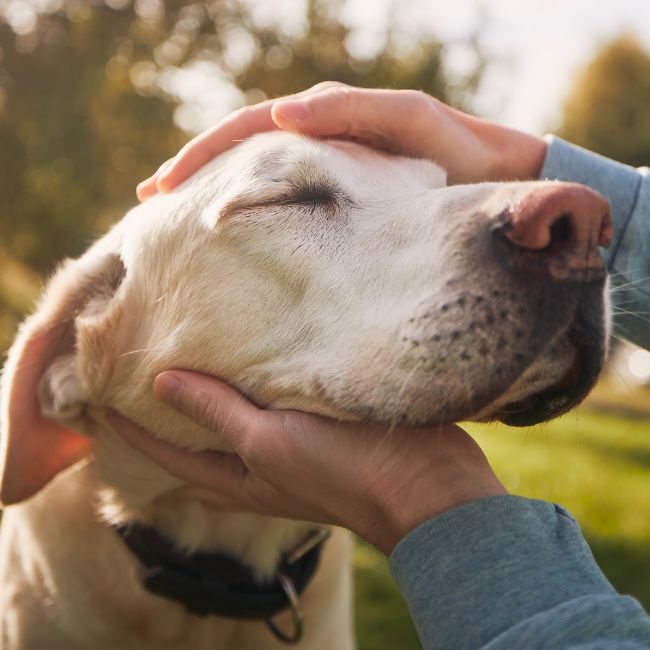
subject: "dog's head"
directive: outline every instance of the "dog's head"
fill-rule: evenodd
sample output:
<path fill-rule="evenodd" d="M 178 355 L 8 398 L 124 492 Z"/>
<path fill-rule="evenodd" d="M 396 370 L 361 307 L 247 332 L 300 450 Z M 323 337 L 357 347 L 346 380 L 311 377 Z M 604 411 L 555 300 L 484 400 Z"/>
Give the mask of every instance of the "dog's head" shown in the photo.
<path fill-rule="evenodd" d="M 255 137 L 214 161 L 177 191 L 140 204 L 79 260 L 66 263 L 53 279 L 37 313 L 25 323 L 11 351 L 3 379 L 4 502 L 11 503 L 31 495 L 60 470 L 88 452 L 88 440 L 71 429 L 94 435 L 102 408 L 113 407 L 169 441 L 191 448 L 219 448 L 219 438 L 159 404 L 152 395 L 151 382 L 159 371 L 177 366 L 224 377 L 260 405 L 306 410 L 331 416 L 424 426 L 468 419 L 499 419 L 512 424 L 530 424 L 551 418 L 581 401 L 595 381 L 603 361 L 606 339 L 605 273 L 597 253 L 598 244 L 607 243 L 610 225 L 605 200 L 582 186 L 538 182 L 445 186 L 445 173 L 431 162 L 386 156 L 350 143 L 320 142 L 278 133 Z"/>

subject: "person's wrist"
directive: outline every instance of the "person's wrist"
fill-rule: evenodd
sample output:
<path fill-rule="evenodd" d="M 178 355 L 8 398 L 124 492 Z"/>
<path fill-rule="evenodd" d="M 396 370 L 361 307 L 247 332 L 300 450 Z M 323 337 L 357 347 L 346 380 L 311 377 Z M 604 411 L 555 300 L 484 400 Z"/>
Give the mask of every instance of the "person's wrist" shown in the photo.
<path fill-rule="evenodd" d="M 547 150 L 547 144 L 542 138 L 465 113 L 446 107 L 462 122 L 464 127 L 474 136 L 481 149 L 486 160 L 486 167 L 483 178 L 474 179 L 474 182 L 485 181 L 506 181 L 538 179 L 543 165 Z"/>
<path fill-rule="evenodd" d="M 491 489 L 476 491 L 469 490 L 455 494 L 452 498 L 446 499 L 433 507 L 420 509 L 416 513 L 408 511 L 408 507 L 403 504 L 399 507 L 384 515 L 383 526 L 378 525 L 372 532 L 376 541 L 368 540 L 388 556 L 399 542 L 424 523 L 444 513 L 470 503 L 494 496 L 499 496 L 509 494 L 502 485 L 495 486 Z"/>
<path fill-rule="evenodd" d="M 371 501 L 362 509 L 366 516 L 355 520 L 350 529 L 388 556 L 397 544 L 420 525 L 448 511 L 481 499 L 509 494 L 491 469 L 482 453 L 479 455 L 454 455 L 417 473 L 407 482 L 396 487 L 376 486 L 369 496 Z"/>
<path fill-rule="evenodd" d="M 492 151 L 492 167 L 491 180 L 503 181 L 526 180 L 537 180 L 540 175 L 547 152 L 547 143 L 539 137 L 513 129 L 489 123 L 486 128 L 490 130 L 489 139 Z"/>
<path fill-rule="evenodd" d="M 434 119 L 428 119 L 437 128 L 446 123 L 448 132 L 455 135 L 456 144 L 464 150 L 460 157 L 453 155 L 446 160 L 449 179 L 452 184 L 497 181 L 529 180 L 539 178 L 546 154 L 547 144 L 543 139 L 458 110 L 434 98 L 429 98 L 431 108 L 434 112 Z M 445 167 L 445 158 L 439 156 L 442 166 Z"/>

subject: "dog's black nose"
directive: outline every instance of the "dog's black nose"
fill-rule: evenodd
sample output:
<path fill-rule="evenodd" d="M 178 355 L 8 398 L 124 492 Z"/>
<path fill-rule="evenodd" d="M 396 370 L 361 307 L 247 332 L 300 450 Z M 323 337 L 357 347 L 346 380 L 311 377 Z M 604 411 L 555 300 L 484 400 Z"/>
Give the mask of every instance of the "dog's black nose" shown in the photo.
<path fill-rule="evenodd" d="M 504 213 L 501 221 L 493 232 L 503 237 L 520 252 L 528 253 L 527 258 L 533 257 L 544 262 L 544 268 L 555 279 L 579 279 L 587 272 L 603 268 L 598 251 L 598 246 L 607 246 L 611 243 L 612 231 L 611 217 L 608 203 L 600 194 L 584 186 L 573 183 L 552 183 L 535 188 L 525 195 L 522 200 Z"/>

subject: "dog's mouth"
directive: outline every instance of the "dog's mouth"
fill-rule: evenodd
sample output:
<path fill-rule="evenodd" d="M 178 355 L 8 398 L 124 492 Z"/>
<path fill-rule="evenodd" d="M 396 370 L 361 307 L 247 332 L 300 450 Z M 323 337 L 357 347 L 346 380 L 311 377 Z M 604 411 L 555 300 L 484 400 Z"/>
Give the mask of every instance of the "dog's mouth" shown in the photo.
<path fill-rule="evenodd" d="M 511 426 L 530 426 L 557 417 L 580 403 L 587 395 L 597 380 L 604 362 L 604 342 L 598 337 L 585 337 L 581 328 L 575 323 L 566 334 L 574 346 L 575 356 L 572 364 L 560 379 L 524 398 L 507 403 L 492 413 L 490 419 L 497 419 Z"/>
<path fill-rule="evenodd" d="M 575 388 L 580 382 L 581 368 L 583 364 L 582 359 L 579 355 L 575 362 L 559 381 L 544 389 L 522 399 L 508 403 L 494 413 L 494 417 L 511 426 L 526 426 L 538 423 L 552 418 L 569 409 L 580 401 L 575 395 Z"/>

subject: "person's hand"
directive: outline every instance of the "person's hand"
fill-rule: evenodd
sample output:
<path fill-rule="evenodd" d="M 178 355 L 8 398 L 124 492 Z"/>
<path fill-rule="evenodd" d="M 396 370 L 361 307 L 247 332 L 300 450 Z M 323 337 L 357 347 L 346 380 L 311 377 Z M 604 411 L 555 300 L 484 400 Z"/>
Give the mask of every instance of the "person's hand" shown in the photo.
<path fill-rule="evenodd" d="M 477 444 L 460 428 L 453 426 L 430 429 L 410 429 L 337 421 L 294 411 L 272 411 L 258 408 L 222 381 L 202 374 L 175 370 L 160 374 L 153 384 L 158 397 L 201 425 L 211 430 L 234 449 L 236 454 L 212 452 L 188 452 L 155 438 L 115 412 L 107 416 L 112 427 L 132 445 L 149 456 L 173 475 L 192 485 L 214 491 L 214 502 L 225 509 L 247 510 L 266 515 L 338 525 L 349 528 L 387 554 L 391 552 L 398 541 L 421 523 L 447 510 L 478 499 L 506 493 Z"/>
<path fill-rule="evenodd" d="M 176 156 L 168 161 L 151 177 L 138 186 L 137 195 L 142 201 L 155 193 L 169 191 L 182 182 L 213 158 L 252 134 L 278 129 L 322 138 L 329 137 L 344 138 L 394 153 L 415 157 L 432 159 L 445 169 L 452 184 L 488 181 L 533 179 L 539 176 L 548 145 L 541 139 L 461 112 L 420 91 L 364 89 L 333 82 L 324 82 L 302 93 L 240 109 L 186 144 Z"/>

